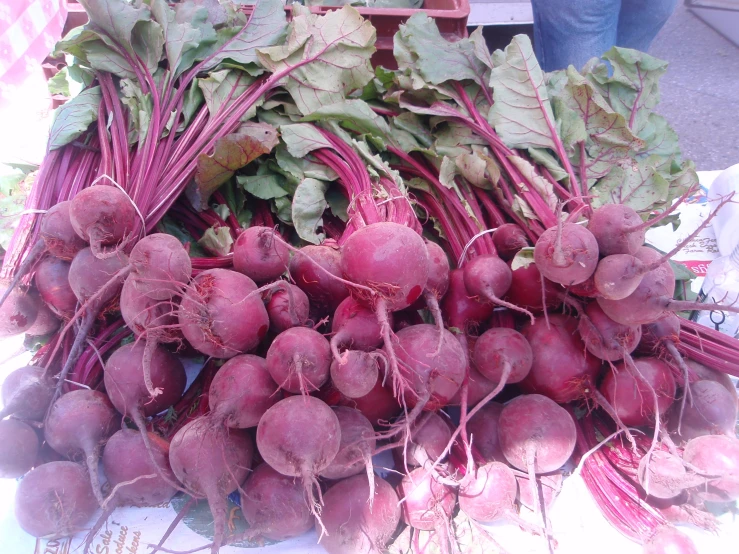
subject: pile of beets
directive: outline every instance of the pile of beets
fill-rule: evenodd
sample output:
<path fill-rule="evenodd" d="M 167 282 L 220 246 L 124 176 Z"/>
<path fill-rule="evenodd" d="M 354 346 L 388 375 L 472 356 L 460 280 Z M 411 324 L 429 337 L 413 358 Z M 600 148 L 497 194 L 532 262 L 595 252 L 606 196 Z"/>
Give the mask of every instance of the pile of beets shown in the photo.
<path fill-rule="evenodd" d="M 211 553 L 224 544 L 246 540 L 286 540 L 316 527 L 322 547 L 334 554 L 384 552 L 404 523 L 448 553 L 456 550 L 452 520 L 458 510 L 477 524 L 506 518 L 518 522 L 517 502 L 544 515 L 569 461 L 579 462 L 583 477 L 605 490 L 600 503 L 614 502 L 608 486 L 633 500 L 615 508 L 641 521 L 659 541 L 647 543 L 647 552 L 696 550 L 669 522 L 690 521 L 712 525 L 703 502 L 729 503 L 739 498 L 739 440 L 734 436 L 738 394 L 728 377 L 680 355 L 680 324 L 673 312 L 686 304 L 672 300 L 675 277 L 668 261 L 644 244 L 644 225 L 628 207 L 610 204 L 594 211 L 586 225 L 562 223 L 544 232 L 534 246 L 530 263 L 510 264 L 529 242 L 516 225 L 503 225 L 492 234 L 496 252 L 475 256 L 453 271 L 444 250 L 411 226 L 387 220 L 365 225 L 334 242 L 295 248 L 273 227 L 252 226 L 238 234 L 231 269 L 194 270 L 187 249 L 173 236 L 157 233 L 132 241 L 137 216 L 125 194 L 113 186 L 95 184 L 42 216 L 33 290 L 9 289 L 2 305 L 3 334 L 47 334 L 62 317 L 66 326 L 36 354 L 33 364 L 13 371 L 2 385 L 3 419 L 0 424 L 0 473 L 7 478 L 21 477 L 14 508 L 20 526 L 35 537 L 60 537 L 88 530 L 93 514 L 104 509 L 88 537 L 88 544 L 115 507 L 159 505 L 180 492 L 209 503 L 215 524 Z M 124 322 L 100 331 L 96 359 L 80 360 L 91 323 L 119 310 Z M 227 496 L 238 490 L 248 530 L 242 537 L 227 534 Z M 70 378 L 71 367 L 105 364 L 99 385 L 87 388 Z M 384 479 L 373 473 L 372 455 L 392 449 L 397 472 Z M 200 355 L 208 359 L 190 388 L 181 358 Z M 552 541 L 552 531 L 545 516 L 540 525 L 526 528 Z M 732 339 L 710 334 L 711 339 L 733 349 Z M 458 420 L 449 417 L 449 406 L 462 406 Z M 101 460 L 106 482 L 97 477 Z M 606 461 L 614 474 L 602 475 Z"/>

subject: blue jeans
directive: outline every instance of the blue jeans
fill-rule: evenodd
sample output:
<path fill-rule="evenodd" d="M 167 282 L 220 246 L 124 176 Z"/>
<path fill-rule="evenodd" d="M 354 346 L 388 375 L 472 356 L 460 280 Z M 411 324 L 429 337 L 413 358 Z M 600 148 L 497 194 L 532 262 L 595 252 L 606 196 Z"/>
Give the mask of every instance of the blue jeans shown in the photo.
<path fill-rule="evenodd" d="M 540 64 L 545 71 L 553 71 L 573 65 L 579 70 L 591 57 L 599 57 L 614 45 L 646 51 L 654 38 L 673 12 L 678 0 L 532 0 L 534 27 L 535 52 Z"/>

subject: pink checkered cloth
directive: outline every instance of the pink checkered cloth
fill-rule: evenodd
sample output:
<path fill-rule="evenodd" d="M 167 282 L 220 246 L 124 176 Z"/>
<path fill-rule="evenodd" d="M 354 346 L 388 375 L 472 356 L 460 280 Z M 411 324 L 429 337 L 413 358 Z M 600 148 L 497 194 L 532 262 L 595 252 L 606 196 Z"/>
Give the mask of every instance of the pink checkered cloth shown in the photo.
<path fill-rule="evenodd" d="M 32 72 L 37 71 L 43 61 L 61 37 L 67 14 L 66 0 L 0 0 L 0 104 L 8 97 L 15 87 L 21 85 Z"/>

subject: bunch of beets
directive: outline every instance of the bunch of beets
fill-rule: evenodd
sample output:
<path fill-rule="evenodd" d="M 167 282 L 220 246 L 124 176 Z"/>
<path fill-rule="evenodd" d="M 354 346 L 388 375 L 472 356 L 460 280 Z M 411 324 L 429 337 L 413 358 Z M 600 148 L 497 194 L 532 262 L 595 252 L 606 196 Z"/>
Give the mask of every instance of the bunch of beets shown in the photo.
<path fill-rule="evenodd" d="M 739 376 L 737 341 L 675 315 L 693 309 L 739 310 L 675 299 L 676 276 L 669 258 L 704 226 L 666 255 L 644 244 L 647 228 L 664 223 L 697 186 L 685 185 L 658 208 L 637 209 L 627 201 L 594 201 L 605 174 L 586 152 L 565 147 L 564 124 L 550 122 L 549 100 L 535 96 L 553 136 L 549 150 L 510 145 L 502 113 L 505 73 L 520 69 L 527 41 L 519 36 L 504 53 L 479 55 L 479 36 L 448 44 L 426 16 L 414 16 L 395 37 L 399 70 L 356 77 L 368 68 L 375 30 L 350 7 L 319 16 L 297 7 L 289 27 L 279 1 L 261 1 L 248 19 L 224 10 L 223 20 L 191 0 L 174 9 L 155 1 L 89 0 L 87 34 L 64 42 L 91 75 L 86 91 L 97 95 L 89 124 L 60 146 L 55 131 L 3 266 L 6 289 L 0 301 L 0 334 L 39 337 L 32 363 L 9 374 L 2 386 L 0 477 L 20 479 L 14 506 L 19 525 L 34 537 L 57 538 L 87 531 L 86 550 L 117 506 L 157 506 L 182 493 L 189 499 L 156 551 L 195 501 L 205 498 L 213 515 L 213 542 L 197 546 L 215 553 L 225 544 L 286 540 L 316 529 L 320 546 L 334 554 L 461 551 L 467 528 L 474 543 L 495 550 L 494 532 L 481 524 L 508 519 L 554 548 L 557 534 L 546 516 L 567 472 L 579 473 L 607 520 L 651 554 L 697 550 L 672 524 L 689 522 L 711 530 L 717 524 L 706 508 L 739 500 L 739 441 L 735 434 L 738 399 L 729 374 Z M 492 81 L 478 84 L 459 64 L 454 79 L 435 77 L 423 55 L 410 56 L 428 31 L 448 53 L 471 55 Z M 101 5 L 117 9 L 122 22 L 150 9 L 166 46 L 152 66 L 132 36 L 143 24 L 129 26 L 127 40 L 102 18 Z M 234 204 L 234 187 L 286 162 L 303 167 L 300 185 L 267 198 L 250 184 Z M 344 112 L 310 108 L 311 71 L 331 66 L 344 77 L 331 82 Z M 447 124 L 469 139 L 455 146 L 456 174 L 450 176 L 441 138 L 414 149 L 404 147 Z M 191 67 L 175 71 L 173 31 L 187 25 L 211 51 L 192 50 Z M 233 80 L 227 94 L 207 88 L 236 67 L 253 69 L 244 86 Z M 247 531 L 230 534 L 228 496 L 237 491 Z M 92 55 L 94 48 L 107 48 L 131 69 L 122 77 Z M 147 128 L 132 120 L 131 82 L 140 85 L 139 109 L 149 106 Z M 383 478 L 374 472 L 373 456 L 390 450 L 396 467 Z M 403 129 L 380 146 L 365 137 L 381 129 Z M 628 131 L 624 118 L 601 99 L 597 109 Z M 595 97 L 597 90 L 575 71 L 565 77 Z M 341 204 L 320 189 L 316 175 L 328 177 Z M 487 186 L 476 181 L 471 166 L 482 159 Z M 199 108 L 187 108 L 198 85 L 206 95 Z M 320 207 L 310 230 L 304 224 L 312 203 Z M 215 185 L 210 171 L 217 161 L 225 178 Z M 324 27 L 341 36 L 320 44 Z M 534 512 L 536 524 L 519 516 L 519 507 Z M 314 145 L 299 152 L 297 136 Z M 61 122 L 74 124 L 69 108 Z"/>

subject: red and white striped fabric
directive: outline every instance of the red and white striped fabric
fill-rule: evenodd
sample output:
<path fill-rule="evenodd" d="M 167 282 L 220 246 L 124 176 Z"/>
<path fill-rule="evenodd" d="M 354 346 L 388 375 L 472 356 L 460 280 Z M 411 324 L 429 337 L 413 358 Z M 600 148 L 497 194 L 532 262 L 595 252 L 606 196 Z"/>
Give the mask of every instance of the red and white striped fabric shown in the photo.
<path fill-rule="evenodd" d="M 0 103 L 11 96 L 14 89 L 23 83 L 32 72 L 37 71 L 41 63 L 61 37 L 67 14 L 66 0 L 0 0 Z"/>

